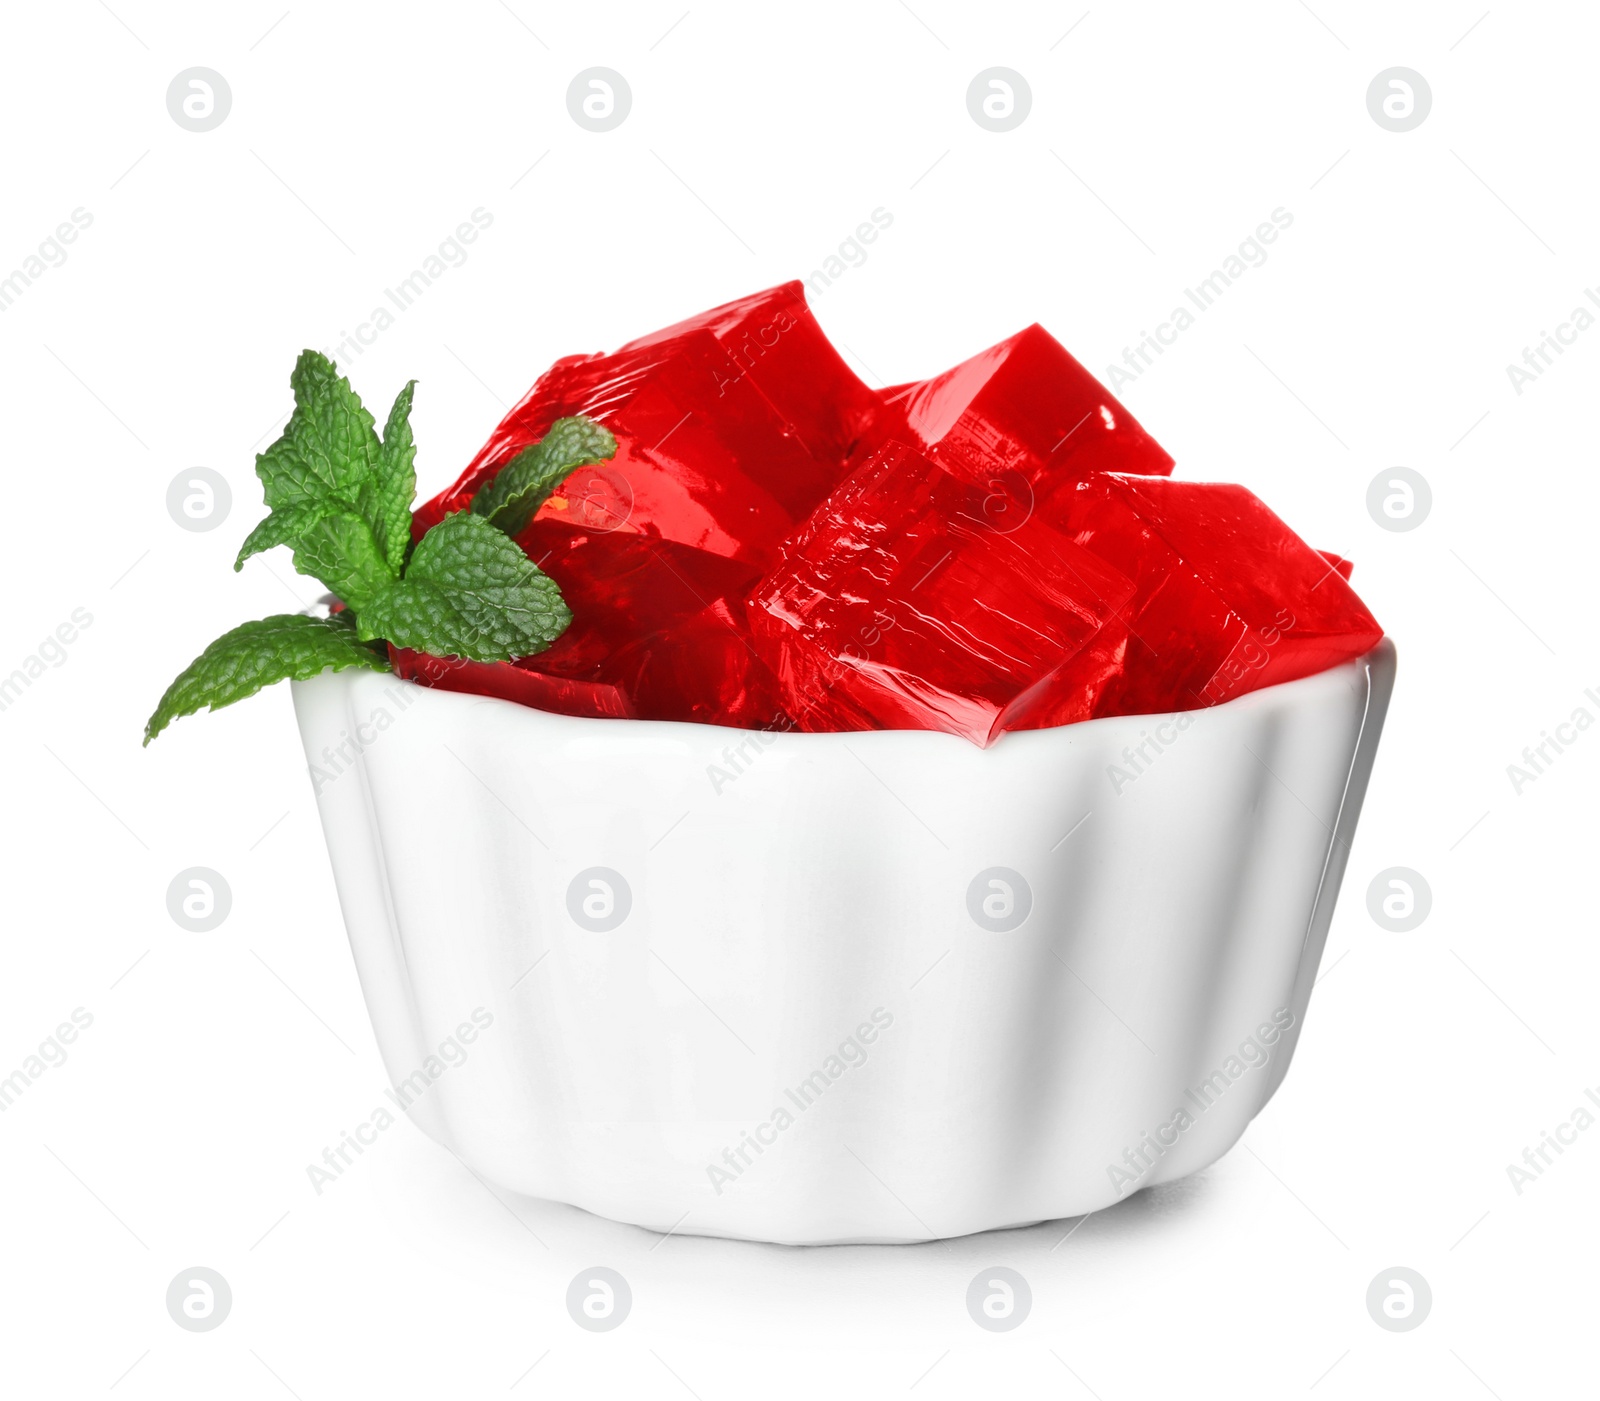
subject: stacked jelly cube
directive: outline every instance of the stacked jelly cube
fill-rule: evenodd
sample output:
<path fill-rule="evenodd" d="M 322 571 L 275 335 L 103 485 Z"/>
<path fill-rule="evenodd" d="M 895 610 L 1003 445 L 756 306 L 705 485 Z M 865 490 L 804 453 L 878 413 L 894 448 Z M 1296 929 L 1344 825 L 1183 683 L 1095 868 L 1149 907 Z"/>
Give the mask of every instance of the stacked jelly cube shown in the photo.
<path fill-rule="evenodd" d="M 606 354 L 559 360 L 502 422 L 456 484 L 417 512 L 418 533 L 456 509 L 558 418 L 584 413 L 609 427 L 619 446 L 611 461 L 577 471 L 542 507 L 517 542 L 561 587 L 575 621 L 548 651 L 507 664 L 395 654 L 400 673 L 431 684 L 513 700 L 562 713 L 783 730 L 940 729 L 986 745 L 1003 733 L 1120 714 L 1161 713 L 1205 707 L 1363 655 L 1383 634 L 1348 584 L 1348 563 L 1310 548 L 1243 487 L 1171 479 L 1172 460 L 1094 377 L 1036 325 L 933 379 L 874 393 L 852 373 L 819 329 L 796 282 L 718 308 Z"/>

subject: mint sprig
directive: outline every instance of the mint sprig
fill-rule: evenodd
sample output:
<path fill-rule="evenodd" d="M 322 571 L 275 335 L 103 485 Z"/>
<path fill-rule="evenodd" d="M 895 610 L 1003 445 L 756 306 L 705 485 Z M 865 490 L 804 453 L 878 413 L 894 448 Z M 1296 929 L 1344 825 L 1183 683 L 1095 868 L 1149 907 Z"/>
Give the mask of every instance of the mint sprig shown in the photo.
<path fill-rule="evenodd" d="M 614 436 L 601 425 L 580 415 L 556 420 L 542 440 L 521 450 L 496 476 L 477 491 L 470 504 L 471 512 L 485 518 L 512 537 L 521 533 L 550 494 L 579 466 L 593 465 L 614 456 L 617 446 Z"/>
<path fill-rule="evenodd" d="M 395 399 L 387 420 L 371 480 L 358 492 L 358 505 L 372 526 L 376 542 L 392 573 L 398 575 L 403 568 L 412 538 L 412 504 L 416 489 L 414 462 L 416 450 L 409 420 L 416 381 L 411 380 Z"/>
<path fill-rule="evenodd" d="M 245 698 L 269 684 L 286 679 L 306 679 L 328 669 L 339 670 L 354 666 L 379 671 L 390 670 L 385 654 L 358 641 L 355 629 L 343 614 L 324 619 L 292 613 L 247 622 L 212 642 L 168 688 L 145 726 L 146 745 L 174 719 L 208 708 L 215 710 Z"/>
<path fill-rule="evenodd" d="M 542 651 L 567 627 L 572 617 L 554 581 L 540 571 L 508 536 L 480 516 L 462 512 L 447 516 L 418 542 L 404 577 L 386 589 L 357 616 L 362 637 L 383 637 L 401 647 L 437 655 L 457 655 L 483 661 L 506 660 Z"/>
<path fill-rule="evenodd" d="M 146 725 L 145 744 L 177 717 L 233 703 L 279 680 L 299 679 L 352 666 L 388 671 L 386 643 L 414 651 L 478 661 L 503 661 L 544 651 L 572 620 L 556 584 L 539 570 L 505 532 L 520 533 L 547 496 L 578 466 L 605 460 L 617 450 L 613 436 L 581 416 L 559 420 L 542 441 L 524 450 L 473 499 L 471 511 L 448 515 L 412 546 L 415 445 L 410 423 L 415 380 L 396 397 L 381 437 L 357 394 L 325 355 L 302 351 L 290 379 L 296 405 L 282 436 L 256 459 L 269 515 L 249 534 L 234 564 L 237 571 L 251 556 L 281 545 L 291 548 L 295 570 L 321 580 L 346 606 L 331 619 L 285 614 L 242 625 L 210 644 L 170 686 Z"/>
<path fill-rule="evenodd" d="M 282 436 L 257 458 L 256 469 L 271 514 L 249 535 L 235 562 L 236 572 L 250 556 L 283 543 L 292 547 L 296 571 L 318 578 L 354 608 L 401 574 L 410 540 L 411 504 L 415 493 L 414 448 L 409 419 L 415 380 L 407 384 L 395 401 L 381 441 L 372 417 L 348 382 L 327 358 L 309 349 L 301 353 L 290 379 L 296 406 Z"/>

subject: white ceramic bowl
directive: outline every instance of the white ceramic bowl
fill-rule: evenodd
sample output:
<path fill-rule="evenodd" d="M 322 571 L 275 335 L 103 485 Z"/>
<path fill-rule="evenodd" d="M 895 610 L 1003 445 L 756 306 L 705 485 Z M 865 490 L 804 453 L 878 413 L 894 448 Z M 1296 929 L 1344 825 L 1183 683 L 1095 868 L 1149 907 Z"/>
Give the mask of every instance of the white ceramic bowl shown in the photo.
<path fill-rule="evenodd" d="M 1302 1024 L 1394 679 L 1394 650 L 1386 640 L 1361 660 L 1184 716 L 1112 718 L 1005 737 L 987 751 L 940 732 L 763 735 L 695 724 L 571 718 L 350 670 L 295 684 L 294 699 L 357 967 L 388 1074 L 416 1122 L 491 1183 L 650 1228 L 784 1242 L 917 1241 L 1084 1213 L 1212 1163 L 1236 1141 L 1281 1081 Z"/>

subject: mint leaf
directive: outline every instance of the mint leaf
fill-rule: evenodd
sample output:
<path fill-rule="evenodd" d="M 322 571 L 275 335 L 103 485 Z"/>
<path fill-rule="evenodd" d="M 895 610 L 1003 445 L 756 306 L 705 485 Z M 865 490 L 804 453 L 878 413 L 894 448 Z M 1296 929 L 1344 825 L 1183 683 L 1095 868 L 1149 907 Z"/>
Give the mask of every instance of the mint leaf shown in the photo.
<path fill-rule="evenodd" d="M 314 577 L 357 609 L 402 572 L 410 543 L 411 503 L 415 493 L 415 446 L 409 423 L 415 381 L 409 382 L 396 398 L 380 443 L 372 418 L 348 382 L 327 358 L 309 349 L 301 353 L 290 379 L 297 405 L 282 436 L 257 459 L 257 470 L 271 514 L 250 533 L 235 562 L 236 571 L 253 555 L 281 544 L 292 547 L 296 571 Z"/>
<path fill-rule="evenodd" d="M 170 685 L 145 726 L 145 746 L 174 719 L 208 708 L 215 710 L 250 696 L 266 686 L 285 679 L 303 680 L 329 669 L 341 670 L 355 665 L 377 671 L 389 671 L 387 657 L 358 640 L 354 626 L 339 616 L 323 619 L 297 614 L 279 615 L 245 623 L 212 642 Z"/>
<path fill-rule="evenodd" d="M 576 468 L 605 461 L 614 455 L 618 446 L 613 435 L 601 425 L 581 415 L 556 420 L 542 440 L 521 450 L 497 475 L 474 495 L 470 507 L 472 514 L 482 516 L 511 537 L 521 533 L 550 494 Z"/>
<path fill-rule="evenodd" d="M 361 512 L 370 524 L 377 544 L 391 575 L 398 576 L 402 572 L 411 542 L 411 508 L 416 489 L 414 462 L 416 450 L 409 420 L 416 380 L 412 380 L 400 391 L 391 409 L 370 482 L 361 488 L 358 499 Z"/>
<path fill-rule="evenodd" d="M 256 472 L 262 483 L 267 505 L 274 510 L 331 498 L 353 505 L 373 475 L 380 448 L 372 417 L 345 378 L 338 376 L 335 364 L 315 351 L 303 350 L 290 377 L 296 407 L 281 437 L 256 459 Z"/>
<path fill-rule="evenodd" d="M 459 511 L 435 525 L 416 546 L 403 577 L 356 611 L 362 639 L 382 637 L 397 646 L 431 654 L 483 661 L 509 660 L 543 651 L 572 620 L 555 582 L 536 568 L 519 546 L 482 516 Z"/>
<path fill-rule="evenodd" d="M 295 571 L 321 580 L 327 588 L 357 612 L 393 582 L 369 523 L 353 510 L 327 510 L 291 539 Z"/>
<path fill-rule="evenodd" d="M 292 544 L 297 537 L 337 510 L 337 505 L 328 500 L 303 502 L 273 511 L 254 528 L 241 547 L 234 564 L 235 573 L 242 570 L 244 563 L 253 556 L 280 545 Z"/>

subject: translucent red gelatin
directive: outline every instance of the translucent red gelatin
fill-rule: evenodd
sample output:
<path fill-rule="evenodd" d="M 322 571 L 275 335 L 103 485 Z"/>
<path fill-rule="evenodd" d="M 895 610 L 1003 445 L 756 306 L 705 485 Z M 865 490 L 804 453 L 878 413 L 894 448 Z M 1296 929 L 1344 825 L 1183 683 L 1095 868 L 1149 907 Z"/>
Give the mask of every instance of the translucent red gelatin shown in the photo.
<path fill-rule="evenodd" d="M 1116 614 L 1133 594 L 1133 583 L 1033 517 L 999 530 L 982 515 L 982 494 L 903 444 L 890 443 L 851 475 L 785 547 L 783 561 L 750 595 L 750 614 L 758 649 L 776 675 L 786 709 L 801 729 L 915 728 L 948 730 L 984 746 L 1004 729 L 1088 718 L 1100 687 L 1067 665 L 1099 642 L 1102 685 L 1121 630 Z"/>
<path fill-rule="evenodd" d="M 1383 634 L 1349 586 L 1350 562 L 1307 546 L 1244 488 L 1169 480 L 1173 461 L 1099 382 L 1037 325 L 937 377 L 873 393 L 855 377 L 820 332 L 798 281 L 727 304 L 604 354 L 560 359 L 501 423 L 458 481 L 415 514 L 416 534 L 469 503 L 477 489 L 560 417 L 583 412 L 609 426 L 619 445 L 613 460 L 572 474 L 517 540 L 562 589 L 575 621 L 547 652 L 512 663 L 469 663 L 392 650 L 397 672 L 415 680 L 575 715 L 691 721 L 757 729 L 941 728 L 986 745 L 1004 731 L 1211 705 L 1360 656 Z"/>
<path fill-rule="evenodd" d="M 548 650 L 521 663 L 552 673 L 597 677 L 606 660 L 630 643 L 669 632 L 721 596 L 741 594 L 759 575 L 751 565 L 676 543 L 627 533 L 586 530 L 555 519 L 536 518 L 517 539 L 531 560 L 554 579 L 573 614 L 573 622 Z"/>
<path fill-rule="evenodd" d="M 548 651 L 500 667 L 563 681 L 602 686 L 624 697 L 635 715 L 656 719 L 710 720 L 721 715 L 720 723 L 748 723 L 751 728 L 781 727 L 781 710 L 747 635 L 742 615 L 735 621 L 726 597 L 740 598 L 758 575 L 749 565 L 675 543 L 626 533 L 583 531 L 560 521 L 536 519 L 518 539 L 529 556 L 558 583 L 575 619 Z M 587 691 L 561 692 L 587 704 Z M 564 713 L 594 713 L 553 704 Z"/>
<path fill-rule="evenodd" d="M 399 677 L 439 689 L 493 697 L 560 714 L 604 718 L 638 718 L 627 695 L 611 684 L 548 675 L 505 663 L 484 663 L 455 658 L 442 658 L 390 646 L 390 662 Z"/>
<path fill-rule="evenodd" d="M 741 602 L 721 598 L 673 629 L 669 637 L 643 637 L 622 650 L 603 668 L 641 714 L 654 719 L 711 723 L 756 730 L 785 730 L 796 728 L 784 705 L 777 679 L 760 659 Z"/>
<path fill-rule="evenodd" d="M 1052 500 L 1051 520 L 1058 530 L 1133 580 L 1137 590 L 1125 613 L 1130 639 L 1121 675 L 1102 690 L 1095 715 L 1158 713 L 1213 705 L 1261 687 L 1301 677 L 1363 654 L 1379 641 L 1383 631 L 1343 578 L 1338 565 L 1307 545 L 1250 492 L 1241 486 L 1108 474 L 1090 478 Z"/>
<path fill-rule="evenodd" d="M 842 463 L 878 412 L 878 397 L 854 375 L 825 336 L 806 302 L 803 283 L 796 280 L 733 302 L 631 342 L 622 352 L 669 346 L 675 340 L 697 330 L 710 332 L 734 363 L 736 376 L 749 375 L 778 413 L 784 424 L 818 460 Z"/>
<path fill-rule="evenodd" d="M 1037 323 L 933 379 L 885 391 L 883 398 L 895 432 L 959 478 L 991 483 L 990 512 L 1026 512 L 1034 496 L 1102 470 L 1166 476 L 1173 468 L 1173 460 L 1106 388 Z"/>
<path fill-rule="evenodd" d="M 608 426 L 618 441 L 617 454 L 605 464 L 579 470 L 542 508 L 539 516 L 592 530 L 617 531 L 670 541 L 765 566 L 775 557 L 776 547 L 842 477 L 846 458 L 877 408 L 876 400 L 827 342 L 804 300 L 798 281 L 730 304 L 627 345 L 615 353 L 559 360 L 500 424 L 457 483 L 416 513 L 416 530 L 424 531 L 449 512 L 466 508 L 476 490 L 560 417 L 582 413 Z"/>
<path fill-rule="evenodd" d="M 518 543 L 560 586 L 575 621 L 547 652 L 517 662 L 484 665 L 550 679 L 499 678 L 493 693 L 573 714 L 613 713 L 596 707 L 625 705 L 638 715 L 781 728 L 785 723 L 772 680 L 752 650 L 742 603 L 744 592 L 776 557 L 778 545 L 844 475 L 846 460 L 878 408 L 875 397 L 834 352 L 805 303 L 802 284 L 795 282 L 731 303 L 633 342 L 613 354 L 570 357 L 557 362 L 507 416 L 455 484 L 415 513 L 417 536 L 452 511 L 466 509 L 478 488 L 560 417 L 581 412 L 607 425 L 619 443 L 612 460 L 576 471 L 541 509 Z M 437 669 L 445 684 L 481 689 L 489 684 L 487 671 Z"/>

